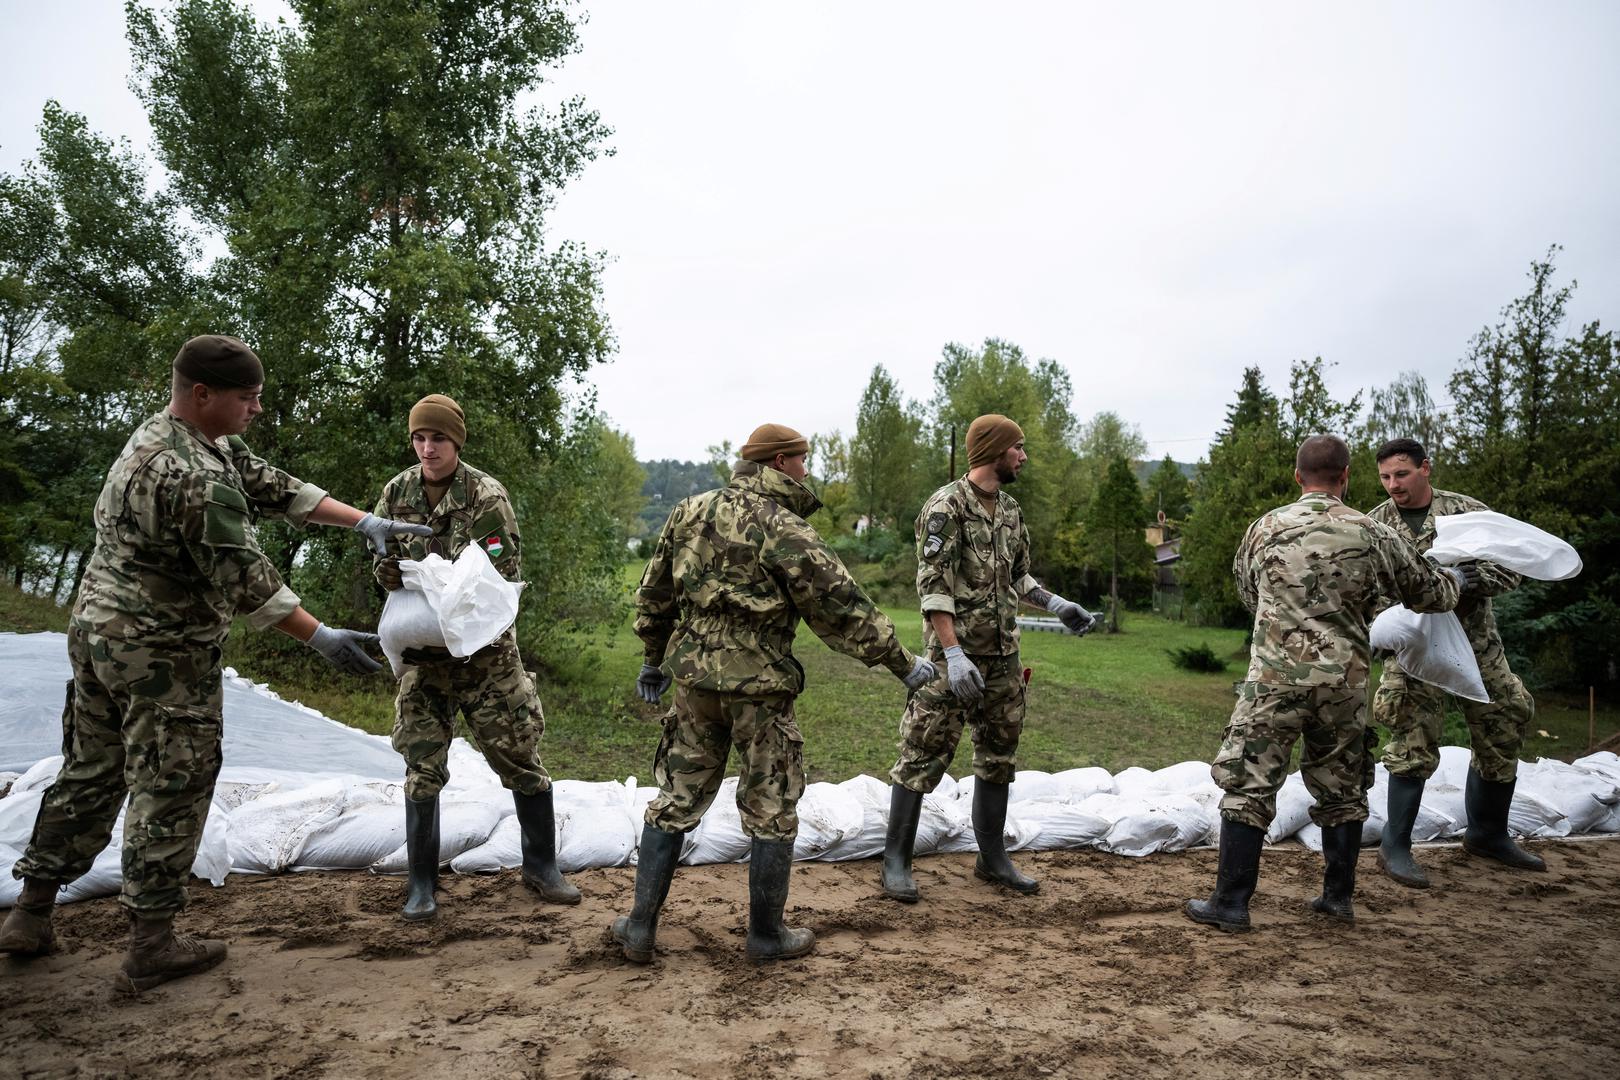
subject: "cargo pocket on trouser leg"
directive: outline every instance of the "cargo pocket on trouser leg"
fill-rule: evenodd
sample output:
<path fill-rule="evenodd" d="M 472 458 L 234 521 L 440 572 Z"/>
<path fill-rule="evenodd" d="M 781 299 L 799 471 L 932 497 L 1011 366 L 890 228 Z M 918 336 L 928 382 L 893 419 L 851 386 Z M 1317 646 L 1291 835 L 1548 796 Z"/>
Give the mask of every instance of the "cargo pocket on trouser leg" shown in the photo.
<path fill-rule="evenodd" d="M 803 739 L 792 712 L 791 701 L 785 705 L 772 703 L 750 703 L 750 708 L 777 714 L 763 720 L 748 743 L 739 747 L 744 756 L 737 795 L 738 806 L 744 829 L 749 835 L 763 840 L 786 841 L 796 838 L 798 827 L 797 805 L 804 792 Z"/>
<path fill-rule="evenodd" d="M 210 802 L 222 761 L 222 724 L 220 716 L 210 709 L 146 702 L 131 705 L 156 712 L 152 725 L 137 725 L 153 732 L 147 745 L 128 747 L 131 799 L 126 815 L 122 861 L 124 879 L 122 900 L 126 907 L 144 911 L 175 911 L 186 904 L 186 885 L 210 807 Z"/>

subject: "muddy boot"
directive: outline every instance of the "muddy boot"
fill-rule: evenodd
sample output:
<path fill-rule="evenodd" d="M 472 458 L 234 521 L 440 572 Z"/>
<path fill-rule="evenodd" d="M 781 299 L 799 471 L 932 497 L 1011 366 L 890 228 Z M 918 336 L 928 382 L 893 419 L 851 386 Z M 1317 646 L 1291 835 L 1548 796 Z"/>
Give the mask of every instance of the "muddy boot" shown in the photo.
<path fill-rule="evenodd" d="M 912 876 L 911 863 L 924 795 L 897 783 L 891 786 L 891 800 L 881 874 L 882 892 L 884 896 L 906 903 L 916 903 L 920 897 Z"/>
<path fill-rule="evenodd" d="M 803 956 L 812 951 L 815 938 L 812 930 L 786 927 L 784 913 L 789 890 L 794 841 L 768 841 L 755 838 L 752 842 L 749 872 L 750 915 L 746 951 L 748 959 L 755 963 Z"/>
<path fill-rule="evenodd" d="M 650 825 L 644 825 L 639 845 L 633 909 L 630 915 L 615 918 L 611 927 L 612 938 L 620 945 L 626 958 L 638 963 L 650 963 L 655 954 L 655 939 L 659 913 L 666 899 L 681 849 L 682 835 L 659 830 Z"/>
<path fill-rule="evenodd" d="M 1039 891 L 1039 881 L 1021 874 L 1012 863 L 1005 849 L 1004 827 L 1011 784 L 987 782 L 977 778 L 974 785 L 972 820 L 979 849 L 974 874 L 983 880 L 1003 885 L 1021 894 L 1032 895 Z"/>
<path fill-rule="evenodd" d="M 434 893 L 438 877 L 440 844 L 439 817 L 439 801 L 437 795 L 423 800 L 406 799 L 407 896 L 402 911 L 402 917 L 409 921 L 423 921 L 436 917 L 437 907 Z"/>
<path fill-rule="evenodd" d="M 116 989 L 124 993 L 138 993 L 168 981 L 209 970 L 224 959 L 227 951 L 225 942 L 200 938 L 173 932 L 173 922 L 176 912 L 146 913 L 130 912 L 131 934 L 129 952 L 114 979 Z"/>
<path fill-rule="evenodd" d="M 0 953 L 19 958 L 31 958 L 49 953 L 55 947 L 52 917 L 60 882 L 25 877 L 21 893 L 0 927 Z"/>
<path fill-rule="evenodd" d="M 573 905 L 581 902 L 580 891 L 567 881 L 557 868 L 553 790 L 549 788 L 531 796 L 513 791 L 514 802 L 521 832 L 522 860 L 522 880 L 549 903 Z"/>
<path fill-rule="evenodd" d="M 1546 871 L 1545 861 L 1517 846 L 1508 833 L 1508 816 L 1517 780 L 1501 783 L 1488 781 L 1471 767 L 1466 780 L 1465 799 L 1468 821 L 1463 840 L 1463 849 L 1473 855 L 1493 859 L 1514 868 L 1538 871 Z"/>
<path fill-rule="evenodd" d="M 1352 899 L 1354 887 L 1356 862 L 1359 854 L 1362 823 L 1356 820 L 1322 829 L 1325 866 L 1323 892 L 1310 903 L 1315 911 L 1346 922 L 1354 922 Z"/>
<path fill-rule="evenodd" d="M 1428 888 L 1430 883 L 1424 870 L 1416 861 L 1411 850 L 1411 834 L 1420 805 L 1425 783 L 1423 778 L 1390 774 L 1389 780 L 1386 823 L 1377 857 L 1377 866 L 1400 884 L 1413 888 Z"/>
<path fill-rule="evenodd" d="M 1215 890 L 1208 900 L 1188 900 L 1183 909 L 1192 920 L 1232 932 L 1246 931 L 1250 928 L 1249 903 L 1257 884 L 1261 848 L 1265 831 L 1245 823 L 1223 819 L 1220 842 L 1218 872 Z"/>

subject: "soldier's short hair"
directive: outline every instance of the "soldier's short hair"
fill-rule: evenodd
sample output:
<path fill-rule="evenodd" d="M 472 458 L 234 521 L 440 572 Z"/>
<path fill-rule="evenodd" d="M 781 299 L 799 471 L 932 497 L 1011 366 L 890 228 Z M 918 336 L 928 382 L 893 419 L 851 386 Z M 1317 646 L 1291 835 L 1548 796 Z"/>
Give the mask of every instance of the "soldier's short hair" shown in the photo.
<path fill-rule="evenodd" d="M 1332 479 L 1341 475 L 1350 463 L 1350 453 L 1346 441 L 1337 435 L 1324 434 L 1307 437 L 1301 444 L 1296 455 L 1296 469 L 1304 481 L 1319 481 Z"/>
<path fill-rule="evenodd" d="M 1408 456 L 1414 464 L 1419 465 L 1428 458 L 1425 448 L 1417 440 L 1409 438 L 1396 438 L 1386 442 L 1376 451 L 1375 460 L 1380 465 L 1391 456 Z"/>

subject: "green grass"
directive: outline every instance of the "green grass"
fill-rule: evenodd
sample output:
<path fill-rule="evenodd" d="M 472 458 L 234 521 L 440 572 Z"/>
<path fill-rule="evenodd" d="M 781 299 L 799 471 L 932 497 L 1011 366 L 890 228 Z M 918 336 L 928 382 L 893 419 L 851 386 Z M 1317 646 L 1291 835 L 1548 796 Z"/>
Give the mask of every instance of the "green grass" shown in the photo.
<path fill-rule="evenodd" d="M 1233 702 L 1233 683 L 1246 667 L 1242 632 L 1191 626 L 1150 615 L 1126 613 L 1121 635 L 1024 634 L 1022 661 L 1032 671 L 1020 766 L 1050 771 L 1095 764 L 1115 771 L 1135 764 L 1150 768 L 1214 755 Z M 548 720 L 541 755 L 553 776 L 596 780 L 635 775 L 647 782 L 663 709 L 642 704 L 633 692 L 642 652 L 628 621 L 591 639 L 572 641 L 553 655 L 533 659 Z M 811 780 L 839 780 L 863 772 L 882 777 L 893 764 L 905 691 L 893 676 L 834 653 L 801 627 L 795 651 L 806 670 L 808 686 L 796 705 Z M 393 681 L 385 676 L 359 678 L 334 674 L 314 655 L 281 655 L 263 647 L 267 636 L 235 628 L 225 660 L 246 675 L 347 724 L 385 734 L 393 721 Z M 1585 697 L 1543 692 L 1521 756 L 1574 758 L 1586 752 L 1587 722 Z M 0 584 L 0 629 L 28 632 L 65 629 L 66 610 Z M 1206 674 L 1176 669 L 1168 652 L 1205 643 L 1230 663 L 1227 673 Z M 910 608 L 886 607 L 908 648 L 921 647 L 921 619 Z M 1600 703 L 1596 725 L 1599 741 L 1620 730 L 1620 702 Z M 963 776 L 971 769 L 971 740 L 964 736 L 951 772 Z M 1448 721 L 1446 742 L 1467 742 L 1460 716 Z M 632 584 L 640 567 L 626 567 L 625 581 Z"/>

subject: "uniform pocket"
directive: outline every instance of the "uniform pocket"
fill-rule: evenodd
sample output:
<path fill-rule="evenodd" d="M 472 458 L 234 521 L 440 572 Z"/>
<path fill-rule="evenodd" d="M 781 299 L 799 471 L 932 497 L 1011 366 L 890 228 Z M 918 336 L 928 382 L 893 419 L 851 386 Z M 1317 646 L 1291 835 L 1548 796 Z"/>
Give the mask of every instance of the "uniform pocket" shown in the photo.
<path fill-rule="evenodd" d="M 222 722 L 220 716 L 206 709 L 171 705 L 159 705 L 159 721 L 156 734 L 157 767 L 153 785 L 153 795 L 158 799 L 199 798 L 211 788 L 222 764 Z"/>
<path fill-rule="evenodd" d="M 249 508 L 245 498 L 237 489 L 225 483 L 215 482 L 210 484 L 205 504 L 203 541 L 210 546 L 221 547 L 248 547 L 247 531 Z"/>

